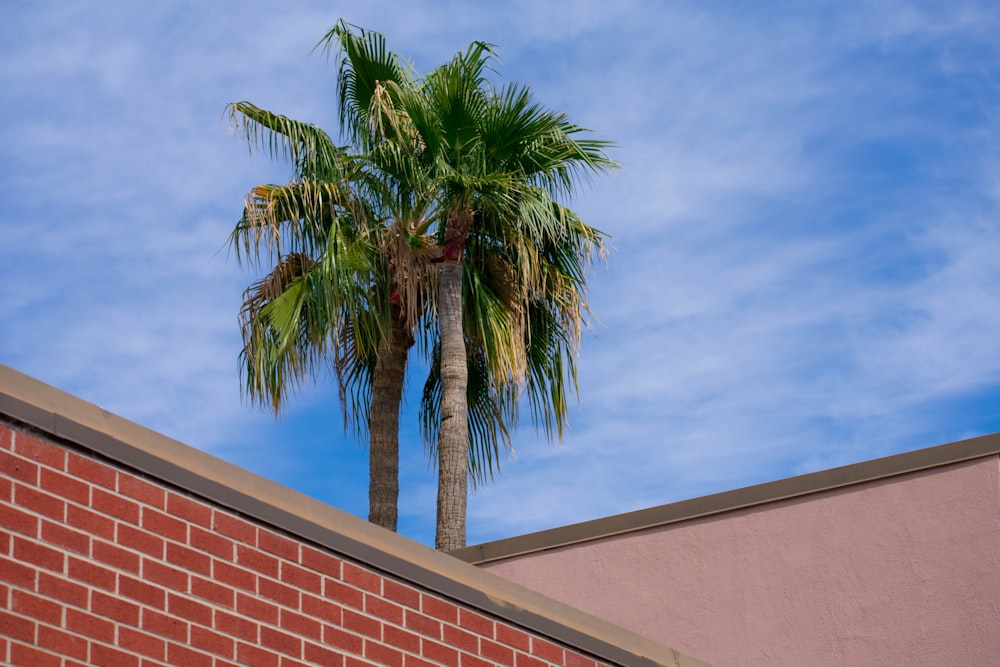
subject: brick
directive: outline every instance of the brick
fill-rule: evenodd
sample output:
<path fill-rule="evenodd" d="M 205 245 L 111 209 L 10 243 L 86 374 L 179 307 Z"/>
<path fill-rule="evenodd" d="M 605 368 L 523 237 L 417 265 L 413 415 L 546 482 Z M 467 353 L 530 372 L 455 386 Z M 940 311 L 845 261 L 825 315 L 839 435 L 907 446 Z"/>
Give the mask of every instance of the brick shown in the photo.
<path fill-rule="evenodd" d="M 90 552 L 90 535 L 68 528 L 63 525 L 47 520 L 43 520 L 41 530 L 41 541 L 60 546 L 70 551 L 89 556 Z"/>
<path fill-rule="evenodd" d="M 317 597 L 306 594 L 301 594 L 301 608 L 302 612 L 314 618 L 339 625 L 342 621 L 342 608 L 338 605 L 332 603 Z"/>
<path fill-rule="evenodd" d="M 383 579 L 383 593 L 384 597 L 406 606 L 419 610 L 420 606 L 420 592 L 415 589 L 390 579 Z"/>
<path fill-rule="evenodd" d="M 117 575 L 114 571 L 93 562 L 70 556 L 67 565 L 67 576 L 71 579 L 95 587 L 110 591 L 115 591 L 117 586 Z M 94 547 L 96 552 L 97 545 L 95 542 Z"/>
<path fill-rule="evenodd" d="M 10 648 L 11 654 L 11 665 L 15 666 L 36 667 L 61 667 L 62 662 L 62 658 L 50 653 L 44 652 L 36 648 L 17 643 L 12 643 Z"/>
<path fill-rule="evenodd" d="M 121 473 L 118 480 L 118 492 L 133 499 L 161 510 L 165 508 L 166 500 L 166 491 L 161 487 L 150 482 L 130 474 Z"/>
<path fill-rule="evenodd" d="M 238 642 L 236 649 L 236 661 L 242 664 L 251 665 L 255 667 L 279 667 L 279 656 L 278 654 L 244 642 Z"/>
<path fill-rule="evenodd" d="M 235 641 L 231 638 L 209 629 L 194 625 L 190 627 L 190 638 L 189 642 L 192 647 L 197 648 L 216 655 L 232 657 L 235 651 Z"/>
<path fill-rule="evenodd" d="M 34 568 L 11 559 L 0 557 L 0 581 L 4 581 L 17 586 L 34 590 L 38 571 Z"/>
<path fill-rule="evenodd" d="M 311 547 L 303 545 L 301 548 L 301 557 L 300 562 L 303 566 L 313 570 L 321 574 L 338 579 L 342 577 L 342 561 L 334 556 Z"/>
<path fill-rule="evenodd" d="M 517 653 L 515 657 L 515 667 L 549 667 L 546 662 L 530 655 L 523 653 Z"/>
<path fill-rule="evenodd" d="M 123 521 L 138 525 L 140 513 L 140 506 L 135 502 L 113 493 L 94 487 L 92 490 L 91 507 L 97 511 Z"/>
<path fill-rule="evenodd" d="M 265 647 L 286 655 L 297 657 L 302 656 L 302 639 L 288 633 L 265 626 L 260 626 L 260 644 Z"/>
<path fill-rule="evenodd" d="M 12 553 L 15 559 L 22 562 L 31 564 L 60 573 L 64 572 L 65 554 L 61 551 L 15 536 Z"/>
<path fill-rule="evenodd" d="M 113 643 L 115 635 L 115 626 L 113 622 L 90 613 L 67 607 L 65 615 L 65 630 L 99 641 Z"/>
<path fill-rule="evenodd" d="M 382 579 L 379 575 L 350 563 L 343 563 L 343 581 L 373 593 L 382 595 Z"/>
<path fill-rule="evenodd" d="M 343 655 L 320 645 L 309 643 L 304 644 L 304 659 L 311 663 L 325 667 L 343 667 L 344 659 Z"/>
<path fill-rule="evenodd" d="M 21 456 L 49 467 L 60 469 L 65 469 L 66 449 L 52 443 L 43 441 L 21 431 L 18 435 L 14 444 L 14 451 Z"/>
<path fill-rule="evenodd" d="M 407 609 L 404 616 L 404 626 L 407 628 L 424 636 L 439 639 L 441 638 L 441 622 L 437 620 L 419 613 Z"/>
<path fill-rule="evenodd" d="M 225 612 L 220 610 L 216 610 L 214 620 L 214 627 L 219 631 L 245 641 L 252 643 L 258 642 L 259 637 L 257 623 L 238 615 Z"/>
<path fill-rule="evenodd" d="M 233 560 L 235 552 L 235 543 L 231 539 L 211 532 L 190 524 L 188 543 L 192 548 L 207 552 L 211 554 L 226 560 Z"/>
<path fill-rule="evenodd" d="M 189 636 L 189 624 L 182 618 L 147 609 L 142 609 L 140 627 L 150 633 L 186 644 Z"/>
<path fill-rule="evenodd" d="M 322 577 L 318 574 L 307 569 L 292 564 L 286 561 L 281 562 L 280 580 L 292 586 L 305 591 L 312 591 L 318 593 L 322 591 Z"/>
<path fill-rule="evenodd" d="M 4 426 L 0 425 L 0 448 L 13 449 L 14 443 L 14 431 Z M 2 652 L 0 652 L 0 656 L 4 656 Z"/>
<path fill-rule="evenodd" d="M 237 592 L 236 596 L 236 611 L 241 614 L 252 619 L 276 625 L 278 621 L 279 613 L 279 609 L 275 604 L 253 597 L 241 592 Z"/>
<path fill-rule="evenodd" d="M 216 580 L 225 584 L 251 592 L 256 592 L 257 588 L 257 575 L 250 571 L 219 560 L 213 560 L 212 565 L 212 577 Z"/>
<path fill-rule="evenodd" d="M 40 468 L 39 483 L 40 487 L 65 499 L 70 500 L 81 505 L 90 505 L 90 485 L 83 482 L 78 479 L 48 468 Z"/>
<path fill-rule="evenodd" d="M 280 557 L 289 561 L 298 562 L 299 558 L 299 543 L 291 539 L 266 530 L 260 529 L 258 532 L 258 545 L 262 550 Z"/>
<path fill-rule="evenodd" d="M 162 661 L 166 656 L 166 642 L 162 639 L 149 634 L 125 627 L 119 627 L 118 632 L 117 645 L 122 649 Z"/>
<path fill-rule="evenodd" d="M 166 499 L 166 510 L 170 515 L 175 516 L 189 523 L 206 528 L 211 528 L 212 522 L 212 507 L 175 492 L 168 492 Z"/>
<path fill-rule="evenodd" d="M 91 554 L 93 559 L 110 566 L 122 570 L 135 574 L 139 574 L 140 564 L 140 558 L 139 554 L 132 552 L 115 545 L 103 542 L 95 539 L 92 544 Z"/>
<path fill-rule="evenodd" d="M 139 657 L 125 652 L 117 648 L 95 643 L 91 645 L 91 660 L 94 664 L 103 667 L 139 667 Z"/>
<path fill-rule="evenodd" d="M 363 640 L 360 636 L 353 634 L 332 626 L 323 626 L 323 643 L 328 646 L 344 651 L 357 654 L 361 654 L 363 647 Z"/>
<path fill-rule="evenodd" d="M 421 639 L 419 635 L 387 624 L 383 629 L 384 641 L 389 644 L 411 653 L 419 654 L 421 649 L 420 643 Z"/>
<path fill-rule="evenodd" d="M 530 652 L 530 638 L 528 634 L 524 632 L 503 624 L 497 624 L 495 630 L 495 637 L 497 641 L 514 647 L 526 652 Z"/>
<path fill-rule="evenodd" d="M 193 549 L 171 542 L 166 542 L 166 561 L 170 564 L 186 571 L 211 577 L 212 570 L 210 557 Z"/>
<path fill-rule="evenodd" d="M 11 610 L 25 616 L 56 626 L 61 625 L 62 621 L 62 606 L 55 602 L 27 592 L 15 589 L 11 593 Z"/>
<path fill-rule="evenodd" d="M 237 518 L 218 510 L 214 510 L 213 515 L 213 529 L 219 533 L 228 536 L 252 546 L 256 546 L 256 540 L 257 528 L 252 524 L 242 519 Z"/>
<path fill-rule="evenodd" d="M 99 537 L 109 541 L 113 541 L 115 532 L 115 520 L 89 509 L 70 504 L 66 506 L 66 523 L 70 526 L 77 528 L 93 536 Z"/>
<path fill-rule="evenodd" d="M 283 667 L 313 667 L 313 666 L 301 661 L 287 657 L 288 656 L 282 656 L 280 660 L 280 666 Z"/>
<path fill-rule="evenodd" d="M 374 642 L 369 640 L 365 640 L 364 647 L 364 656 L 368 659 L 375 661 L 378 665 L 383 665 L 387 667 L 403 667 L 403 656 L 402 652 L 378 642 Z"/>
<path fill-rule="evenodd" d="M 278 578 L 279 570 L 279 563 L 278 559 L 255 548 L 252 548 L 242 544 L 236 544 L 236 557 L 235 562 L 240 565 L 272 578 Z"/>
<path fill-rule="evenodd" d="M 167 663 L 171 665 L 182 665 L 185 667 L 213 667 L 214 660 L 212 656 L 190 649 L 189 647 L 171 642 L 167 646 Z"/>
<path fill-rule="evenodd" d="M 117 537 L 116 542 L 121 546 L 141 552 L 159 559 L 163 559 L 165 541 L 159 536 L 131 526 L 120 523 L 117 527 Z"/>
<path fill-rule="evenodd" d="M 509 666 L 513 666 L 514 660 L 514 652 L 512 648 L 484 638 L 480 638 L 480 655 L 493 661 L 493 662 Z"/>
<path fill-rule="evenodd" d="M 73 658 L 83 661 L 88 660 L 88 640 L 56 628 L 40 625 L 37 631 L 37 646 L 60 654 L 69 658 Z"/>
<path fill-rule="evenodd" d="M 117 470 L 103 463 L 75 452 L 67 452 L 66 465 L 66 472 L 87 482 L 101 486 L 113 491 L 116 490 Z"/>
<path fill-rule="evenodd" d="M 13 479 L 5 476 L 0 476 L 0 501 L 7 503 L 13 503 Z"/>
<path fill-rule="evenodd" d="M 375 663 L 357 658 L 353 656 L 345 656 L 345 667 L 379 667 Z"/>
<path fill-rule="evenodd" d="M 188 592 L 190 574 L 183 570 L 148 558 L 143 558 L 141 563 L 142 571 L 142 578 L 147 581 L 154 582 L 174 591 L 183 592 Z"/>
<path fill-rule="evenodd" d="M 459 610 L 459 626 L 482 636 L 490 638 L 494 638 L 494 622 L 490 619 L 464 608 Z"/>
<path fill-rule="evenodd" d="M 56 600 L 66 604 L 82 608 L 88 607 L 89 595 L 88 587 L 57 577 L 45 572 L 39 572 L 38 579 L 38 594 Z"/>
<path fill-rule="evenodd" d="M 388 622 L 399 625 L 403 624 L 403 608 L 393 602 L 384 600 L 380 597 L 366 594 L 365 596 L 364 609 L 367 613 Z"/>
<path fill-rule="evenodd" d="M 298 609 L 300 605 L 300 594 L 299 590 L 290 586 L 265 578 L 258 579 L 258 591 L 260 596 L 268 598 L 288 607 Z"/>
<path fill-rule="evenodd" d="M 122 574 L 118 581 L 118 595 L 135 600 L 146 606 L 159 610 L 165 610 L 166 594 L 165 589 L 139 579 Z"/>
<path fill-rule="evenodd" d="M 382 625 L 379 620 L 345 609 L 343 613 L 343 627 L 348 630 L 361 634 L 374 639 L 381 639 L 381 629 Z"/>
<path fill-rule="evenodd" d="M 404 656 L 404 667 L 438 667 L 437 665 L 414 655 L 408 654 Z M 489 667 L 493 667 L 491 664 Z"/>
<path fill-rule="evenodd" d="M 37 485 L 38 481 L 38 474 L 39 466 L 32 462 L 16 456 L 5 450 L 0 450 L 0 474 L 4 475 L 27 484 Z"/>
<path fill-rule="evenodd" d="M 29 643 L 34 643 L 35 639 L 36 624 L 33 620 L 7 612 L 6 610 L 0 609 L 0 628 L 3 628 L 3 634 L 12 639 Z"/>
<path fill-rule="evenodd" d="M 321 623 L 313 618 L 285 609 L 280 610 L 279 625 L 281 629 L 290 632 L 315 640 L 320 640 L 322 635 Z"/>
<path fill-rule="evenodd" d="M 452 647 L 426 638 L 422 640 L 422 646 L 421 655 L 425 658 L 433 662 L 439 663 L 453 667 L 458 667 L 458 651 Z"/>
<path fill-rule="evenodd" d="M 210 580 L 195 576 L 191 576 L 190 583 L 190 593 L 197 597 L 214 602 L 230 609 L 234 609 L 236 592 L 230 588 Z"/>
<path fill-rule="evenodd" d="M 552 663 L 563 663 L 565 658 L 564 651 L 562 647 L 547 641 L 543 640 L 538 637 L 531 637 L 531 654 Z"/>
<path fill-rule="evenodd" d="M 483 659 L 475 655 L 463 653 L 460 656 L 460 663 L 461 667 L 495 667 L 495 663 Z"/>
<path fill-rule="evenodd" d="M 451 625 L 445 625 L 443 628 L 443 641 L 447 644 L 455 647 L 461 650 L 476 654 L 479 652 L 479 636 Z"/>
<path fill-rule="evenodd" d="M 327 578 L 324 581 L 323 592 L 325 597 L 339 603 L 347 605 L 357 609 L 363 609 L 364 601 L 364 595 L 362 591 L 348 586 L 338 581 Z"/>
<path fill-rule="evenodd" d="M 182 543 L 188 543 L 188 524 L 181 520 L 149 507 L 142 507 L 141 525 L 144 529 L 170 540 Z"/>
<path fill-rule="evenodd" d="M 18 508 L 4 505 L 0 514 L 0 526 L 8 530 L 34 538 L 38 537 L 40 521 L 36 515 L 22 510 Z"/>
<path fill-rule="evenodd" d="M 212 608 L 200 602 L 183 597 L 173 593 L 168 593 L 167 608 L 167 613 L 187 620 L 194 623 L 210 627 L 212 624 Z"/>
<path fill-rule="evenodd" d="M 108 595 L 96 590 L 91 595 L 91 611 L 101 616 L 113 619 L 128 625 L 137 626 L 139 619 L 139 607 L 135 604 L 122 599 L 117 596 Z"/>
<path fill-rule="evenodd" d="M 65 512 L 66 502 L 58 497 L 23 484 L 16 484 L 14 488 L 14 503 L 29 511 L 60 521 L 65 520 Z"/>
<path fill-rule="evenodd" d="M 458 624 L 458 607 L 454 604 L 429 595 L 423 594 L 421 610 L 426 614 L 452 624 Z"/>
<path fill-rule="evenodd" d="M 577 653 L 569 651 L 565 651 L 565 667 L 598 667 L 598 663 L 594 660 Z"/>

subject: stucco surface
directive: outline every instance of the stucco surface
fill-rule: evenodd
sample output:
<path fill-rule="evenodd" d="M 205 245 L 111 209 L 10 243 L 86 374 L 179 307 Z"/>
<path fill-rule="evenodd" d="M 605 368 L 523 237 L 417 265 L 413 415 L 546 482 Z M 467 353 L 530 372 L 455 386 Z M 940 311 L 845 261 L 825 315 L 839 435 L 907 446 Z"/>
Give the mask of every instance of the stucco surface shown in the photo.
<path fill-rule="evenodd" d="M 997 667 L 1000 658 L 1000 458 L 993 456 L 841 489 L 489 563 L 480 567 L 722 667 L 801 667 L 805 665 L 860 667 L 962 665 L 966 667 Z"/>

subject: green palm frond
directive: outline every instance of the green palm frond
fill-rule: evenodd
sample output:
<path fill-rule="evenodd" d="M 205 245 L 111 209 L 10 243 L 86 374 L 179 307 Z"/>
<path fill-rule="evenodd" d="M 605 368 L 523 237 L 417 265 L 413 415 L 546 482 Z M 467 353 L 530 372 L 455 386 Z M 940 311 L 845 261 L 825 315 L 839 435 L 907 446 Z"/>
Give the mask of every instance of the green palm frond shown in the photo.
<path fill-rule="evenodd" d="M 266 149 L 271 159 L 288 160 L 293 164 L 296 178 L 307 178 L 337 182 L 347 180 L 353 171 L 354 165 L 345 148 L 336 146 L 325 132 L 316 125 L 304 123 L 262 109 L 246 101 L 230 103 L 227 108 L 232 129 L 242 133 L 244 139 L 252 150 L 257 147 Z"/>
<path fill-rule="evenodd" d="M 358 146 L 369 148 L 385 128 L 393 126 L 393 109 L 399 88 L 409 88 L 413 79 L 412 68 L 395 54 L 387 49 L 384 36 L 377 32 L 365 30 L 341 20 L 316 44 L 327 54 L 336 49 L 339 58 L 338 99 L 342 132 Z"/>

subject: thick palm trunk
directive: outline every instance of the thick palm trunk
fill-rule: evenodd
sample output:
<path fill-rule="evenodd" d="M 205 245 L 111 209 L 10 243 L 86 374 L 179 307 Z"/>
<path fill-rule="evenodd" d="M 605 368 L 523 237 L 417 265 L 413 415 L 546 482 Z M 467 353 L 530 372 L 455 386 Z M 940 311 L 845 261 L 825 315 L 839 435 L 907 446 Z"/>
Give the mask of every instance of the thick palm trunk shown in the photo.
<path fill-rule="evenodd" d="M 439 289 L 438 313 L 441 342 L 441 418 L 438 447 L 438 482 L 436 548 L 445 552 L 466 546 L 466 520 L 468 485 L 468 457 L 467 386 L 468 370 L 462 320 L 462 264 L 460 260 L 445 260 L 441 265 Z"/>
<path fill-rule="evenodd" d="M 397 528 L 399 483 L 399 411 L 404 384 L 406 362 L 409 350 L 414 340 L 404 325 L 394 320 L 390 344 L 379 350 L 372 380 L 372 393 L 369 420 L 369 461 L 370 469 L 369 502 L 370 506 L 369 521 L 395 532 Z"/>

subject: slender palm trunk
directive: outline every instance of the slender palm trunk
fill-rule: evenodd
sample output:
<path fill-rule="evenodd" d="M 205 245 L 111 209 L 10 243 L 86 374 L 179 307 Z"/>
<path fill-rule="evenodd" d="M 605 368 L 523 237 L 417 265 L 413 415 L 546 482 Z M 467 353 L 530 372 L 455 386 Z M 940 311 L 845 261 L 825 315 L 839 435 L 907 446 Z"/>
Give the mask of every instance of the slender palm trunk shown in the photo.
<path fill-rule="evenodd" d="M 397 528 L 399 483 L 399 410 L 402 397 L 408 352 L 414 341 L 405 325 L 394 318 L 392 323 L 391 342 L 379 351 L 372 379 L 372 394 L 369 419 L 369 459 L 370 471 L 369 500 L 370 508 L 369 521 L 395 532 Z"/>
<path fill-rule="evenodd" d="M 462 320 L 462 280 L 463 268 L 461 260 L 445 260 L 441 265 L 439 289 L 438 313 L 441 342 L 441 421 L 438 446 L 438 481 L 436 548 L 445 552 L 466 546 L 466 520 L 468 485 L 468 457 L 467 386 L 468 370 Z"/>

